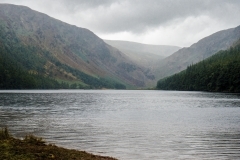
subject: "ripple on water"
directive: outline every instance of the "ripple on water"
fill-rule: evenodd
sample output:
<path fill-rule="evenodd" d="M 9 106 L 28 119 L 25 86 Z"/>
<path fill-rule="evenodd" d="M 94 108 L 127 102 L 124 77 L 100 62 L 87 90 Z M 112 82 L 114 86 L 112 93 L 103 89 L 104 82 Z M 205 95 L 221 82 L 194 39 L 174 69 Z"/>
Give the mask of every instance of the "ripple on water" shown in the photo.
<path fill-rule="evenodd" d="M 0 127 L 7 125 L 15 136 L 23 136 L 27 133 L 32 133 L 43 137 L 50 142 L 66 147 L 89 151 L 94 153 L 116 157 L 120 159 L 139 159 L 143 160 L 154 159 L 239 159 L 240 155 L 240 102 L 239 95 L 235 94 L 209 93 L 202 92 L 150 91 L 107 91 L 65 90 L 53 91 L 0 91 Z"/>

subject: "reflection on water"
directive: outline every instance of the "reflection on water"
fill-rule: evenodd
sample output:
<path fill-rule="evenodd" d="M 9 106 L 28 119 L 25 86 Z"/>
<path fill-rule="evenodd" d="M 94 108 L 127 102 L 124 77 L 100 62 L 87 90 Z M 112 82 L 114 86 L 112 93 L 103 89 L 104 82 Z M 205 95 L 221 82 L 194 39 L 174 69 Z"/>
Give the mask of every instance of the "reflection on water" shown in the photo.
<path fill-rule="evenodd" d="M 36 91 L 0 91 L 0 127 L 7 125 L 14 135 L 18 137 L 22 137 L 27 133 L 31 133 L 43 137 L 48 141 L 65 147 L 88 151 L 94 153 L 116 157 L 123 160 L 138 159 L 144 160 L 153 159 L 239 159 L 240 155 L 240 102 L 239 95 L 233 94 L 210 93 L 200 92 L 179 92 L 147 91 L 98 91 L 92 90 L 88 91 L 82 90 Z"/>

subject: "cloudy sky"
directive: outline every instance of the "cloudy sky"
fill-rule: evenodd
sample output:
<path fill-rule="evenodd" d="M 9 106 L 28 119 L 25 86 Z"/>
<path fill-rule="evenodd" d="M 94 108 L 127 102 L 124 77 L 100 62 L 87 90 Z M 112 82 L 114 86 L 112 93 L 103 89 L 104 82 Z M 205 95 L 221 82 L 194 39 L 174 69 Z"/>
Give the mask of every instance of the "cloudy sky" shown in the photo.
<path fill-rule="evenodd" d="M 132 41 L 149 44 L 174 45 L 182 47 L 187 47 L 201 39 L 211 34 L 221 30 L 235 27 L 240 25 L 240 0 L 0 0 L 0 3 L 8 3 L 27 6 L 33 9 L 47 14 L 50 16 L 68 23 L 73 24 L 79 27 L 87 28 L 92 31 L 100 37 L 106 39 L 111 39 Z"/>

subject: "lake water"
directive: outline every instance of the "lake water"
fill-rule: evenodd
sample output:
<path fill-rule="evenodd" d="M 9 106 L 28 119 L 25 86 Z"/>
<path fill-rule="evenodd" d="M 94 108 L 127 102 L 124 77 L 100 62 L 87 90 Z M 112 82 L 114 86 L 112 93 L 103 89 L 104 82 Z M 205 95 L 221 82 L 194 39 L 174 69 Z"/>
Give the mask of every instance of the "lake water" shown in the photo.
<path fill-rule="evenodd" d="M 148 91 L 88 90 L 52 90 L 42 91 L 32 90 L 30 91 L 0 91 L 0 127 L 7 126 L 14 136 L 19 137 L 24 137 L 28 132 L 42 137 L 49 142 L 62 146 L 86 151 L 97 154 L 115 157 L 121 160 L 178 159 L 240 159 L 240 95 L 234 94 L 195 92 L 159 91 Z"/>

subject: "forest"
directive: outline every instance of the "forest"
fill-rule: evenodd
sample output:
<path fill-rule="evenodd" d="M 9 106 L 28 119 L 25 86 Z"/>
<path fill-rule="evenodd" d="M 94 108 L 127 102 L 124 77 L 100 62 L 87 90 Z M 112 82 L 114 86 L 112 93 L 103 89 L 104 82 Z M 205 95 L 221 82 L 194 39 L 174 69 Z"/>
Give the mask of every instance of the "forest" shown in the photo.
<path fill-rule="evenodd" d="M 181 72 L 163 79 L 159 80 L 156 88 L 160 90 L 171 90 L 194 91 L 202 91 L 221 92 L 225 92 L 240 93 L 240 46 L 237 42 L 236 45 L 225 51 L 221 51 L 210 57 L 196 64 L 188 66 L 187 69 Z"/>

